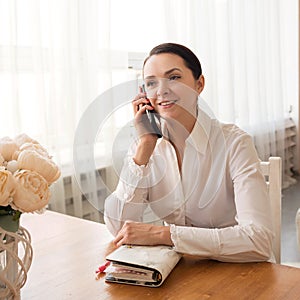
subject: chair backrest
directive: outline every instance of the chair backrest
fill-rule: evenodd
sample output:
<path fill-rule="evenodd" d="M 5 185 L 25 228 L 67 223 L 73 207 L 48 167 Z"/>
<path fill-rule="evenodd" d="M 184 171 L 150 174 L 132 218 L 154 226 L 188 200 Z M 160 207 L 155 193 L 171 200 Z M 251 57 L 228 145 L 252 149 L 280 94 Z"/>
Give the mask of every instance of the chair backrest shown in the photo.
<path fill-rule="evenodd" d="M 296 214 L 296 230 L 297 238 L 298 248 L 300 252 L 300 208 L 299 208 Z"/>
<path fill-rule="evenodd" d="M 273 242 L 273 250 L 275 257 L 276 263 L 281 263 L 281 189 L 282 185 L 281 176 L 282 162 L 280 157 L 270 157 L 268 161 L 261 162 L 261 168 L 267 184 L 269 197 L 271 204 L 271 211 L 273 223 L 274 228 L 275 238 Z"/>

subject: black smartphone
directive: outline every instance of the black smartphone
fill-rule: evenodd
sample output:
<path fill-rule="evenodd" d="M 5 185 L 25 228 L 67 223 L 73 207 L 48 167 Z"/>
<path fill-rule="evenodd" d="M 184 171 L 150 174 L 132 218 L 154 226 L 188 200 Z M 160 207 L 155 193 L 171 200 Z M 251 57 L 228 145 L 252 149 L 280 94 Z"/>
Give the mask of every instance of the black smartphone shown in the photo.
<path fill-rule="evenodd" d="M 146 113 L 150 123 L 154 132 L 157 136 L 159 138 L 161 138 L 163 136 L 162 134 L 159 114 L 153 109 L 154 110 L 146 110 Z M 145 86 L 143 83 L 142 88 L 143 92 L 146 93 Z M 150 102 L 148 105 L 152 106 Z"/>

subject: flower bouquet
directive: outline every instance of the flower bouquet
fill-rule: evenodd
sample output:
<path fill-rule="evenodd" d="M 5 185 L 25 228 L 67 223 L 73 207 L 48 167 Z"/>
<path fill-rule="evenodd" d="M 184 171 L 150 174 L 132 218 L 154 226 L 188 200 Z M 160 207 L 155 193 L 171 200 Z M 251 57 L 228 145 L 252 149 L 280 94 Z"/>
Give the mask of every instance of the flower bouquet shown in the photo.
<path fill-rule="evenodd" d="M 13 139 L 6 137 L 0 139 L 0 298 L 4 299 L 12 297 L 17 299 L 20 288 L 25 284 L 27 273 L 31 263 L 32 257 L 32 250 L 30 242 L 30 235 L 26 229 L 19 226 L 19 220 L 22 213 L 29 212 L 43 212 L 45 209 L 50 199 L 50 185 L 60 177 L 60 171 L 58 167 L 52 160 L 46 149 L 37 142 L 25 134 L 21 134 Z M 21 243 L 24 254 L 23 259 L 17 256 Z"/>
<path fill-rule="evenodd" d="M 60 171 L 58 167 L 52 160 L 47 151 L 36 141 L 24 134 L 22 134 L 13 139 L 6 137 L 0 139 L 0 226 L 8 228 L 11 224 L 1 222 L 1 216 L 11 216 L 11 220 L 17 224 L 20 216 L 22 212 L 31 212 L 40 211 L 45 208 L 49 201 L 50 195 L 49 186 L 60 177 Z"/>

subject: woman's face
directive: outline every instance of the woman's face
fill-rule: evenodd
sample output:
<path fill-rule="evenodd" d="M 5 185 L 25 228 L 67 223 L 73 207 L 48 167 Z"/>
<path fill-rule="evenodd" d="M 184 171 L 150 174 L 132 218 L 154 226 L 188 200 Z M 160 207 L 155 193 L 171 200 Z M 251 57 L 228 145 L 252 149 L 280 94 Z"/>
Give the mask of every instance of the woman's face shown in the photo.
<path fill-rule="evenodd" d="M 187 114 L 195 116 L 198 96 L 202 91 L 204 87 L 204 77 L 201 75 L 199 79 L 195 79 L 192 72 L 185 64 L 183 59 L 179 55 L 168 53 L 163 53 L 161 54 L 151 56 L 145 63 L 143 72 L 147 96 L 150 100 L 153 107 L 162 117 L 175 119 L 179 121 L 187 117 Z"/>

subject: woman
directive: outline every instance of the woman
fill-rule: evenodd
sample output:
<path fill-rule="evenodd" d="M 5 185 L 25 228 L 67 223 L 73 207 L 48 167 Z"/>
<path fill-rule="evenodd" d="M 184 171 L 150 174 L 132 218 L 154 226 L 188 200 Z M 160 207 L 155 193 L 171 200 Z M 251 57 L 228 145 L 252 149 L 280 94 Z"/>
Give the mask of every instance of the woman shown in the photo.
<path fill-rule="evenodd" d="M 159 45 L 152 50 L 144 62 L 143 73 L 147 94 L 141 91 L 132 102 L 135 116 L 135 124 L 139 139 L 128 152 L 117 188 L 105 201 L 105 221 L 109 230 L 115 235 L 114 243 L 118 246 L 125 244 L 152 245 L 162 244 L 172 246 L 179 252 L 224 261 L 244 262 L 269 260 L 272 256 L 272 240 L 273 236 L 270 215 L 270 210 L 265 181 L 260 171 L 259 160 L 250 136 L 234 125 L 223 124 L 208 116 L 198 104 L 198 98 L 204 88 L 205 81 L 202 72 L 200 62 L 192 51 L 179 44 L 168 43 Z M 159 138 L 150 128 L 146 115 L 146 110 L 158 113 L 164 137 Z M 148 204 L 153 211 L 168 226 L 161 226 L 143 223 L 143 213 Z"/>

